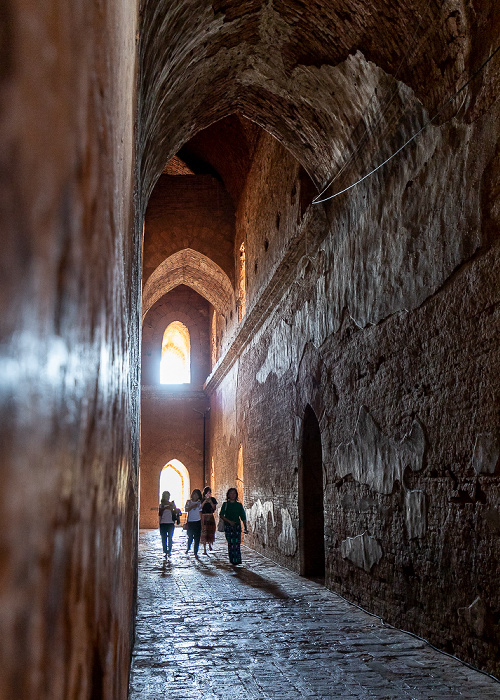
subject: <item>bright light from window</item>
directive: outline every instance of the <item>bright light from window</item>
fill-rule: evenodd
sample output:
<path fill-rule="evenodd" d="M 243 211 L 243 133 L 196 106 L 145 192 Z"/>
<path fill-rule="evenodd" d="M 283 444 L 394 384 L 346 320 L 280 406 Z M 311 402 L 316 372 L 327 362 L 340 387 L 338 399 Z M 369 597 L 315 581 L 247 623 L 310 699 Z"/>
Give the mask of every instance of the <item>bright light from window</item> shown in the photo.
<path fill-rule="evenodd" d="M 185 466 L 177 459 L 172 459 L 161 471 L 159 483 L 159 500 L 161 500 L 162 493 L 166 490 L 170 492 L 170 498 L 175 501 L 177 507 L 183 509 L 185 502 L 189 497 L 190 491 L 190 482 L 189 473 Z"/>
<path fill-rule="evenodd" d="M 190 383 L 190 341 L 189 332 L 186 326 L 179 321 L 175 321 L 168 326 L 164 333 L 162 345 L 162 357 L 160 367 L 160 384 L 179 384 Z"/>

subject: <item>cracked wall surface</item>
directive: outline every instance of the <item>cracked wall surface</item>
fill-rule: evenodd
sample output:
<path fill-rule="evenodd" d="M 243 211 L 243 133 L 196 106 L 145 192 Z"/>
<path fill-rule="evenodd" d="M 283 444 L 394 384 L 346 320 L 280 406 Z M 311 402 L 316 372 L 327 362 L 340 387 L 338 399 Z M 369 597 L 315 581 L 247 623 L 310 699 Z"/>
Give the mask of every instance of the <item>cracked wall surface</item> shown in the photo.
<path fill-rule="evenodd" d="M 461 107 L 457 103 L 396 158 L 346 195 L 301 211 L 297 204 L 297 166 L 271 142 L 261 141 L 248 176 L 245 205 L 237 210 L 237 235 L 251 250 L 250 271 L 258 260 L 255 309 L 251 305 L 246 323 L 256 324 L 256 334 L 236 336 L 238 364 L 227 375 L 219 368 L 211 399 L 211 444 L 217 489 L 222 493 L 236 478 L 238 445 L 243 444 L 245 467 L 245 505 L 250 511 L 254 530 L 249 542 L 282 564 L 299 571 L 300 548 L 286 544 L 279 517 L 286 512 L 287 530 L 297 536 L 301 527 L 297 496 L 302 421 L 307 403 L 314 408 L 320 424 L 323 451 L 326 571 L 326 584 L 393 623 L 417 632 L 442 648 L 494 670 L 499 637 L 495 614 L 500 609 L 493 563 L 498 554 L 497 402 L 498 398 L 498 289 L 499 115 L 493 74 L 489 68 L 481 87 L 472 87 Z M 273 77 L 267 104 L 257 107 L 268 128 L 321 185 L 325 181 L 312 161 L 321 152 L 337 161 L 360 112 L 368 123 L 379 111 L 369 100 L 376 86 L 382 104 L 389 93 L 395 101 L 384 128 L 381 124 L 341 182 L 347 184 L 398 149 L 432 115 L 440 88 L 438 78 L 427 81 L 427 97 L 415 76 L 394 75 L 385 60 L 376 61 L 373 52 L 360 49 L 331 66 L 293 67 L 294 78 L 303 75 L 302 96 L 306 90 L 328 144 L 315 143 L 313 156 L 296 143 L 304 132 L 314 141 L 301 101 L 295 102 L 297 132 L 293 136 L 276 127 L 271 114 L 285 96 L 279 71 Z M 487 587 L 488 625 L 469 625 L 466 638 L 457 611 L 468 608 Z M 464 26 L 456 67 L 478 39 L 476 31 Z M 259 69 L 244 73 L 247 87 L 270 73 L 259 54 Z M 344 112 L 337 131 L 324 121 L 342 109 L 328 102 L 335 91 Z M 268 280 L 273 289 L 273 305 L 261 313 L 260 291 Z M 282 250 L 283 269 L 278 257 L 268 266 L 262 244 Z M 287 251 L 290 240 L 300 253 L 298 260 Z M 294 88 L 287 83 L 287 98 L 292 101 Z M 357 94 L 349 92 L 357 79 Z M 241 112 L 253 107 L 244 101 Z"/>
<path fill-rule="evenodd" d="M 372 490 L 382 494 L 389 494 L 393 492 L 395 480 L 403 483 L 404 472 L 406 468 L 416 471 L 422 470 L 425 445 L 425 437 L 420 423 L 416 419 L 412 424 L 410 432 L 398 444 L 383 435 L 365 407 L 362 406 L 359 412 L 354 437 L 350 442 L 339 445 L 333 455 L 333 466 L 335 473 L 342 477 L 350 475 L 359 483 L 368 485 Z"/>
<path fill-rule="evenodd" d="M 136 548 L 141 241 L 144 245 L 145 279 L 170 255 L 189 248 L 212 259 L 235 287 L 238 245 L 246 243 L 248 305 L 240 325 L 234 298 L 215 322 L 220 355 L 210 396 L 210 458 L 219 495 L 235 482 L 242 448 L 244 505 L 271 504 L 251 544 L 298 571 L 297 533 L 301 527 L 297 490 L 302 418 L 307 404 L 316 412 L 323 438 L 326 584 L 386 618 L 497 674 L 500 604 L 495 565 L 499 558 L 498 377 L 500 176 L 498 56 L 474 77 L 498 43 L 500 5 L 490 0 L 431 2 L 325 2 L 271 1 L 145 0 L 139 9 L 134 2 L 43 4 L 10 0 L 3 13 L 0 72 L 2 219 L 5 229 L 1 282 L 2 533 L 2 697 L 125 698 L 132 629 Z M 163 176 L 167 162 L 206 128 L 230 117 L 232 138 L 218 140 L 211 157 L 220 164 L 232 156 L 228 145 L 240 143 L 237 167 L 228 167 L 225 178 L 180 167 Z M 379 543 L 384 556 L 367 570 L 342 557 L 342 543 L 366 532 Z M 433 116 L 435 121 L 397 156 L 349 192 L 322 205 L 311 205 L 311 182 L 320 190 L 335 178 L 326 195 L 350 185 L 395 152 Z M 420 441 L 407 443 L 414 423 L 426 437 L 421 469 L 412 470 Z M 149 198 L 160 178 L 149 212 L 158 240 L 140 239 Z M 355 433 L 362 406 L 378 427 Z M 188 227 L 175 217 L 175 208 L 193 213 Z M 42 503 L 38 518 L 27 517 L 28 508 Z M 170 219 L 158 214 L 168 204 Z"/>
<path fill-rule="evenodd" d="M 374 565 L 378 564 L 383 555 L 382 549 L 376 539 L 365 532 L 355 537 L 349 537 L 341 542 L 341 556 L 350 561 L 356 566 L 369 573 Z"/>

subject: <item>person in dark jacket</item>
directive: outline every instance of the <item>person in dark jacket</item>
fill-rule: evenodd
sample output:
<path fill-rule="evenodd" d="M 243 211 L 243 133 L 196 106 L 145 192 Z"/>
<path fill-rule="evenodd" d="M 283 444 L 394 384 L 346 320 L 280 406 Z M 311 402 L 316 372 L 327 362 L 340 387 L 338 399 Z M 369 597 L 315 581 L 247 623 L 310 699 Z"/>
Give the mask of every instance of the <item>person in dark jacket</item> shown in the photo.
<path fill-rule="evenodd" d="M 187 530 L 188 538 L 186 554 L 189 552 L 191 545 L 194 540 L 194 554 L 197 558 L 201 533 L 201 507 L 202 495 L 200 489 L 194 489 L 191 495 L 191 499 L 187 500 L 185 506 L 185 510 L 188 514 L 187 521 Z"/>

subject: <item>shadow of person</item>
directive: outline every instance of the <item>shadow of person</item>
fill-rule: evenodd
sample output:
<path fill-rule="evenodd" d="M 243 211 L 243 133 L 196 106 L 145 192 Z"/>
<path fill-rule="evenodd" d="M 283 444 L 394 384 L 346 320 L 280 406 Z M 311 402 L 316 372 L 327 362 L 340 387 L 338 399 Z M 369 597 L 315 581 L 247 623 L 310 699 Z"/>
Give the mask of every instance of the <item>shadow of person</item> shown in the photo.
<path fill-rule="evenodd" d="M 168 560 L 164 560 L 161 567 L 160 572 L 160 576 L 163 577 L 167 577 L 170 572 L 171 566 L 170 568 L 170 563 Z"/>
<path fill-rule="evenodd" d="M 258 589 L 275 597 L 281 599 L 289 599 L 290 596 L 286 593 L 276 584 L 272 581 L 248 569 L 242 568 L 231 567 L 234 575 L 243 585 Z"/>
<path fill-rule="evenodd" d="M 216 576 L 217 574 L 213 567 L 209 566 L 201 559 L 196 559 L 195 561 L 195 565 L 198 570 L 204 575 L 209 576 Z"/>

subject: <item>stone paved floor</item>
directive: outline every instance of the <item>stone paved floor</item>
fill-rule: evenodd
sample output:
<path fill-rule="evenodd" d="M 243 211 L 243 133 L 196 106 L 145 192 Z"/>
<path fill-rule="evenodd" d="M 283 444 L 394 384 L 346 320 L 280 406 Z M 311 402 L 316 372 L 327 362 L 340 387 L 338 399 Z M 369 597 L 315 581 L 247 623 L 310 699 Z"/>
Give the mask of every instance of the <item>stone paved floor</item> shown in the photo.
<path fill-rule="evenodd" d="M 362 612 L 320 585 L 293 574 L 247 548 L 243 548 L 244 567 L 233 569 L 227 561 L 227 550 L 220 534 L 213 553 L 198 560 L 184 554 L 186 533 L 176 528 L 173 557 L 164 563 L 158 531 L 140 531 L 139 605 L 129 700 L 239 699 L 344 698 L 402 698 L 442 700 L 452 698 L 475 700 L 500 697 L 500 684 L 448 657 L 409 635 L 382 625 L 377 619 Z"/>

